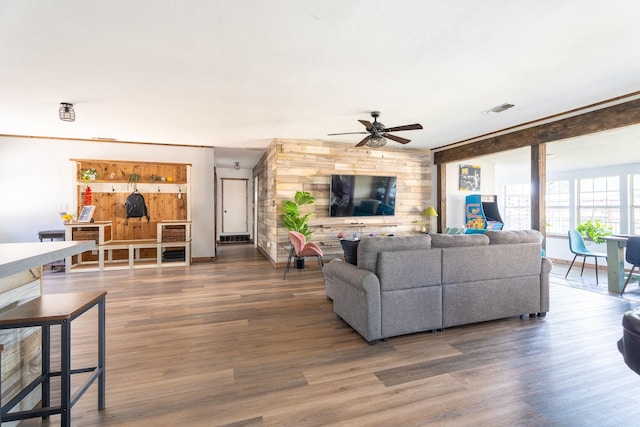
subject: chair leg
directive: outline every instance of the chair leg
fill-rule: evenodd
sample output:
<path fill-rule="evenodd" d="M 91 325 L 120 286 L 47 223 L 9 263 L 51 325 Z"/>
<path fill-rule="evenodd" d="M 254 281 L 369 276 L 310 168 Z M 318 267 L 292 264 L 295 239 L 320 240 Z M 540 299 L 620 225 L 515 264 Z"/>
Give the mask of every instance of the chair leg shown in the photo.
<path fill-rule="evenodd" d="M 566 274 L 565 276 L 565 280 L 566 279 L 575 261 L 577 257 L 577 255 L 575 255 Z"/>
<path fill-rule="evenodd" d="M 583 256 L 583 260 L 581 272 L 581 278 L 583 275 L 583 271 L 585 266 L 586 260 L 586 256 Z"/>
<path fill-rule="evenodd" d="M 323 270 L 323 260 L 321 256 L 317 256 L 319 264 L 321 270 Z"/>
<path fill-rule="evenodd" d="M 631 270 L 630 271 L 626 281 L 620 294 L 621 295 L 623 294 L 632 276 L 634 270 L 636 266 L 637 265 L 633 265 Z"/>
<path fill-rule="evenodd" d="M 291 250 L 290 250 L 286 265 L 283 277 L 283 281 L 286 277 L 286 275 L 289 269 L 290 261 L 291 261 L 294 250 L 293 246 L 292 246 Z"/>
<path fill-rule="evenodd" d="M 598 284 L 598 267 L 597 258 L 599 257 L 594 257 L 595 261 L 595 272 L 596 280 L 596 284 Z"/>

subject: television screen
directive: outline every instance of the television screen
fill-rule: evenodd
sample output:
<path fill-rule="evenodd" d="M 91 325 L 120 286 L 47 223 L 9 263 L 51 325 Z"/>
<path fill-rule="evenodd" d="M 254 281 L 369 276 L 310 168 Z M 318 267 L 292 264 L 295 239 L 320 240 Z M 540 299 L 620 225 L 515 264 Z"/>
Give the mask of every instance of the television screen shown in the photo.
<path fill-rule="evenodd" d="M 331 184 L 330 217 L 385 216 L 393 216 L 395 212 L 396 192 L 396 177 L 388 176 L 344 175 L 332 175 Z"/>

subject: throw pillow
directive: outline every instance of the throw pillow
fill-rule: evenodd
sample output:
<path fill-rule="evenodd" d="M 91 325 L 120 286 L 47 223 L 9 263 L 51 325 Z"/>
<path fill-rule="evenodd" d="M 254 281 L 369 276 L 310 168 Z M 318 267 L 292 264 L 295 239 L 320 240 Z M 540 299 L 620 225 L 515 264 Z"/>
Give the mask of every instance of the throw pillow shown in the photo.
<path fill-rule="evenodd" d="M 357 250 L 360 240 L 352 241 L 354 240 L 349 240 L 342 239 L 340 242 L 344 252 L 344 257 L 346 262 L 351 263 L 349 264 L 357 265 Z"/>

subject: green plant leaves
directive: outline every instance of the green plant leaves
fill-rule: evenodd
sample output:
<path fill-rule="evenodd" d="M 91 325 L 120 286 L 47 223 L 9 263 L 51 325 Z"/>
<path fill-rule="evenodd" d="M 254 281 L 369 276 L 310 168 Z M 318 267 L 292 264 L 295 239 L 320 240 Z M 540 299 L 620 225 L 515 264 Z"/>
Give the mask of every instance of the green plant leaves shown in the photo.
<path fill-rule="evenodd" d="M 310 239 L 313 233 L 308 228 L 308 221 L 314 213 L 308 213 L 304 215 L 300 214 L 299 206 L 311 204 L 315 202 L 315 198 L 308 192 L 304 191 L 297 191 L 294 198 L 295 201 L 286 200 L 282 202 L 282 208 L 283 212 L 282 219 L 282 224 L 287 230 L 300 232 L 308 239 Z"/>
<path fill-rule="evenodd" d="M 576 229 L 583 237 L 587 237 L 595 243 L 603 243 L 604 241 L 601 237 L 613 234 L 612 233 L 612 227 L 597 220 L 588 220 L 583 223 L 579 224 Z"/>

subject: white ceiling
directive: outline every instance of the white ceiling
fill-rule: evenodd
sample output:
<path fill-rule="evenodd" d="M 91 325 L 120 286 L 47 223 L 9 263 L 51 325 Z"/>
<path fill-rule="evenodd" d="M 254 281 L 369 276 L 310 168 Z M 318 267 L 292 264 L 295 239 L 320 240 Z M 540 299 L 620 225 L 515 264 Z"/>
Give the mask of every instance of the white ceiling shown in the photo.
<path fill-rule="evenodd" d="M 118 140 L 224 147 L 215 155 L 218 160 L 253 162 L 274 137 L 330 140 L 355 144 L 363 135 L 328 137 L 327 133 L 363 131 L 358 119 L 370 120 L 370 110 L 381 110 L 380 120 L 388 127 L 421 122 L 425 129 L 397 133 L 414 141 L 407 147 L 434 148 L 640 90 L 640 24 L 640 2 L 636 0 L 497 0 L 448 2 L 440 0 L 135 0 L 1 0 L 0 5 L 0 133 L 75 138 L 113 138 Z M 56 115 L 61 101 L 75 104 L 76 122 L 61 122 Z M 482 111 L 508 101 L 516 107 L 499 114 L 486 115 Z M 250 149 L 244 159 L 235 149 Z"/>

